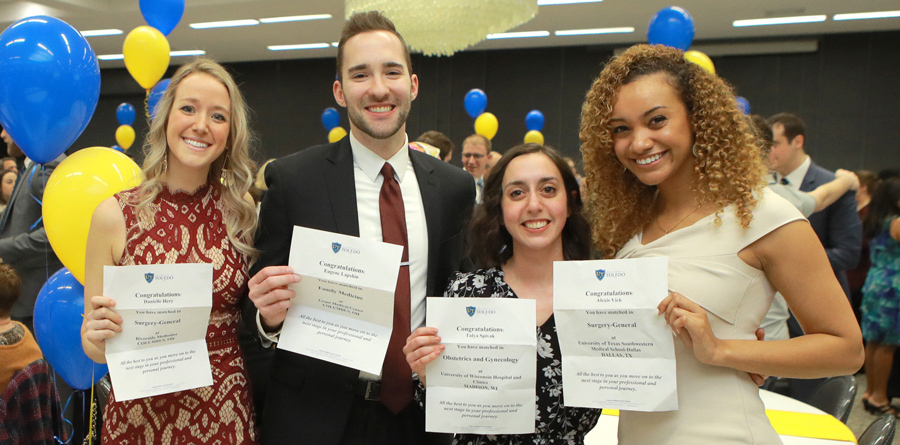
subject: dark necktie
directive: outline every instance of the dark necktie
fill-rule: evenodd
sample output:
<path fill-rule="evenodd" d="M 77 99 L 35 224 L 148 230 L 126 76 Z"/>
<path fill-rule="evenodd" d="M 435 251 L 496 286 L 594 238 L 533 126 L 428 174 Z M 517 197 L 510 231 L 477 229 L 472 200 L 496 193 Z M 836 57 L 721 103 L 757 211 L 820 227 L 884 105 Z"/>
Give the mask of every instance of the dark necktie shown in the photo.
<path fill-rule="evenodd" d="M 780 182 L 781 184 L 786 186 L 790 185 L 790 183 L 786 177 L 782 177 L 780 180 Z"/>
<path fill-rule="evenodd" d="M 403 246 L 402 262 L 406 264 L 400 267 L 394 298 L 393 328 L 382 370 L 381 400 L 386 407 L 395 414 L 403 410 L 413 399 L 412 371 L 407 362 L 402 350 L 410 333 L 410 285 L 408 241 L 404 207 L 400 187 L 394 176 L 394 171 L 389 163 L 385 163 L 381 171 L 384 180 L 380 192 L 379 203 L 383 237 L 384 242 Z"/>

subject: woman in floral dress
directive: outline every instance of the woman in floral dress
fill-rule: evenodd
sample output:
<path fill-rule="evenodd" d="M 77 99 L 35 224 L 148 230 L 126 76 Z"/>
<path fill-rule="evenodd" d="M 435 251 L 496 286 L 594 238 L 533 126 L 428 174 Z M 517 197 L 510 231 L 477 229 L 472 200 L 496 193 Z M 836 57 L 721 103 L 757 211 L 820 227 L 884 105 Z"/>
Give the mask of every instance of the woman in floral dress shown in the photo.
<path fill-rule="evenodd" d="M 562 391 L 561 358 L 553 311 L 553 261 L 590 259 L 590 229 L 582 214 L 578 183 L 563 158 L 553 149 L 534 144 L 527 144 L 509 150 L 495 166 L 485 185 L 482 205 L 478 206 L 469 231 L 470 253 L 482 269 L 469 273 L 458 273 L 445 291 L 445 297 L 522 298 L 536 300 L 537 321 L 536 334 L 538 341 L 536 395 L 537 408 L 534 434 L 485 435 L 457 434 L 453 444 L 465 445 L 484 444 L 582 444 L 586 433 L 594 427 L 600 415 L 600 409 L 565 407 Z M 424 366 L 439 356 L 444 349 L 436 328 L 422 327 L 412 333 L 404 350 L 411 368 L 420 376 L 421 384 L 416 398 L 422 403 L 426 378 Z"/>

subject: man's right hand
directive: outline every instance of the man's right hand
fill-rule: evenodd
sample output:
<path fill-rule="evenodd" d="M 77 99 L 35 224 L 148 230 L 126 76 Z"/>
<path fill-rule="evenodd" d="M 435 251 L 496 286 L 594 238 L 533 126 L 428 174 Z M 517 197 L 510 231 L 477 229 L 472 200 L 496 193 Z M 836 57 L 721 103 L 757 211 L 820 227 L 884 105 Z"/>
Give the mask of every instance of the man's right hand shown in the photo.
<path fill-rule="evenodd" d="M 291 304 L 291 300 L 296 293 L 287 286 L 300 282 L 301 277 L 293 272 L 292 268 L 288 266 L 270 266 L 261 270 L 249 280 L 249 297 L 258 310 L 263 327 L 268 333 L 280 329 L 286 317 L 286 313 Z"/>

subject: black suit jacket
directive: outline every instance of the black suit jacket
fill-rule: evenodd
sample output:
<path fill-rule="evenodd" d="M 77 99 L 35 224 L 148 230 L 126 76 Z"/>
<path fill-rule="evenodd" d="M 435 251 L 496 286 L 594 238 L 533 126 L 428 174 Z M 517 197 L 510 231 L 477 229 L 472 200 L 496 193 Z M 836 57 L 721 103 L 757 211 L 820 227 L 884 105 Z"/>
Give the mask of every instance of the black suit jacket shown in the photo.
<path fill-rule="evenodd" d="M 260 251 L 260 258 L 251 271 L 252 275 L 268 265 L 288 265 L 290 242 L 294 225 L 359 237 L 359 230 L 353 162 L 349 136 L 338 142 L 312 147 L 273 162 L 266 168 L 266 180 L 269 188 L 261 206 L 256 246 Z M 360 371 L 282 350 L 276 350 L 273 356 L 264 417 L 263 438 L 265 444 L 281 443 L 338 444 L 346 428 L 360 427 L 347 423 L 354 396 L 353 385 L 358 379 Z M 463 256 L 464 229 L 474 201 L 474 185 L 468 173 L 420 152 L 410 150 L 410 157 L 419 184 L 426 219 L 428 240 L 427 296 L 441 295 L 451 274 L 459 269 Z"/>
<path fill-rule="evenodd" d="M 847 280 L 846 271 L 855 268 L 859 261 L 862 243 L 862 232 L 861 223 L 856 209 L 855 192 L 849 191 L 827 208 L 810 216 L 809 221 L 824 246 L 832 267 L 845 293 L 849 296 L 849 285 Z M 800 191 L 812 191 L 817 187 L 835 179 L 835 174 L 812 162 L 800 186 Z"/>

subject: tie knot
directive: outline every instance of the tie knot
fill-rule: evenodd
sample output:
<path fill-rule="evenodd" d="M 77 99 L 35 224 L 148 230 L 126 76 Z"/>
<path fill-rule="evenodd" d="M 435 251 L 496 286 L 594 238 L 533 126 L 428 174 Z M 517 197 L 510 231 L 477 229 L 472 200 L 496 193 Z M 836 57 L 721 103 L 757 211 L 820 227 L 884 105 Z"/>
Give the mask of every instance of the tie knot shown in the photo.
<path fill-rule="evenodd" d="M 780 180 L 781 184 L 784 185 L 789 185 L 790 183 L 786 177 L 782 177 Z"/>
<path fill-rule="evenodd" d="M 392 179 L 394 179 L 394 170 L 389 162 L 385 162 L 381 170 L 381 173 L 385 180 Z"/>

